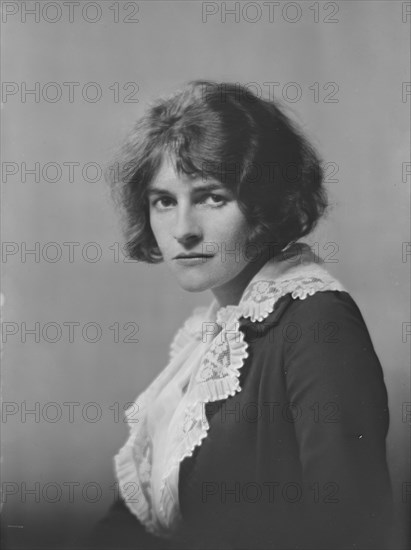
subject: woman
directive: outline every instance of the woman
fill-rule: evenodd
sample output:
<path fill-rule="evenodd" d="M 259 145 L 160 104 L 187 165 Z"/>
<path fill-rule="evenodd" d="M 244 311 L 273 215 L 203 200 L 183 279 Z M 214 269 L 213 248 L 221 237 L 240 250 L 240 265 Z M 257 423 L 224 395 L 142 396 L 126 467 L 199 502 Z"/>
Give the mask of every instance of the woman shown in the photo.
<path fill-rule="evenodd" d="M 307 245 L 295 242 L 311 231 L 327 206 L 317 154 L 276 104 L 256 97 L 240 85 L 195 81 L 171 97 L 155 103 L 141 119 L 121 152 L 119 178 L 112 178 L 113 192 L 124 212 L 128 251 L 132 258 L 154 263 L 165 261 L 183 288 L 193 293 L 210 289 L 215 297 L 209 307 L 197 308 L 172 340 L 168 365 L 129 409 L 130 437 L 115 458 L 115 468 L 122 497 L 94 533 L 93 545 L 142 548 L 386 548 L 389 520 L 390 484 L 384 449 L 388 423 L 387 396 L 382 371 L 360 311 L 341 283 L 329 274 Z"/>

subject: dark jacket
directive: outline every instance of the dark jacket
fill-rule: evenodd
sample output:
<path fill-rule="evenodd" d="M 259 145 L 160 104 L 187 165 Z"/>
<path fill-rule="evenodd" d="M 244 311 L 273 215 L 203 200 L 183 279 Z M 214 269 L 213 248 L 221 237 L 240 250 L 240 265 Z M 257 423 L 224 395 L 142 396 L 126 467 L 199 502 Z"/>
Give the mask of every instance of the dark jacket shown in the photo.
<path fill-rule="evenodd" d="M 248 356 L 241 370 L 241 391 L 225 400 L 207 404 L 206 412 L 210 428 L 206 438 L 180 466 L 179 489 L 180 505 L 183 521 L 180 530 L 171 541 L 150 536 L 120 500 L 93 532 L 88 545 L 101 548 L 212 548 L 311 549 L 315 550 L 388 548 L 391 494 L 385 447 L 385 440 L 389 421 L 386 390 L 381 367 L 359 309 L 347 292 L 324 291 L 300 300 L 287 295 L 278 301 L 273 312 L 261 323 L 242 318 L 240 327 L 248 344 Z"/>

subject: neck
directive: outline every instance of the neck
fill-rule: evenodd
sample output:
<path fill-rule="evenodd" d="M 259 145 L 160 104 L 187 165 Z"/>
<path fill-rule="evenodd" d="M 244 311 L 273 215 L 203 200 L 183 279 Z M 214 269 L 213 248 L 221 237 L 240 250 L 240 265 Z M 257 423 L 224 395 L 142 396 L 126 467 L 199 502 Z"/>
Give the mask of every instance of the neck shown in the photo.
<path fill-rule="evenodd" d="M 221 308 L 229 305 L 238 305 L 245 289 L 251 280 L 267 261 L 269 258 L 269 252 L 261 256 L 258 260 L 250 261 L 246 266 L 236 277 L 220 287 L 211 289 L 213 294 Z"/>

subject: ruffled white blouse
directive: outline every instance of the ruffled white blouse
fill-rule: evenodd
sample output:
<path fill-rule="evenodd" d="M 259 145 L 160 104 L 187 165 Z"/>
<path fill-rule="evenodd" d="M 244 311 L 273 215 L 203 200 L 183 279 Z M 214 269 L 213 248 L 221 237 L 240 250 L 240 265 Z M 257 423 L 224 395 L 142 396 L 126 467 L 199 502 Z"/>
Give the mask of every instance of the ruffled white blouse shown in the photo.
<path fill-rule="evenodd" d="M 205 412 L 205 403 L 225 399 L 242 390 L 239 383 L 240 370 L 248 356 L 247 343 L 239 327 L 240 317 L 249 318 L 252 322 L 263 321 L 272 312 L 278 299 L 289 293 L 295 299 L 304 299 L 318 291 L 335 290 L 344 290 L 341 284 L 325 270 L 320 259 L 314 255 L 308 245 L 296 242 L 278 257 L 268 260 L 247 286 L 238 305 L 222 307 L 214 299 L 209 307 L 197 308 L 175 335 L 170 348 L 170 361 L 164 369 L 126 412 L 130 430 L 129 438 L 114 458 L 114 463 L 120 491 L 128 508 L 151 533 L 165 537 L 171 536 L 178 527 L 181 520 L 178 493 L 179 467 L 184 458 L 192 455 L 195 447 L 200 445 L 207 434 L 209 427 Z"/>

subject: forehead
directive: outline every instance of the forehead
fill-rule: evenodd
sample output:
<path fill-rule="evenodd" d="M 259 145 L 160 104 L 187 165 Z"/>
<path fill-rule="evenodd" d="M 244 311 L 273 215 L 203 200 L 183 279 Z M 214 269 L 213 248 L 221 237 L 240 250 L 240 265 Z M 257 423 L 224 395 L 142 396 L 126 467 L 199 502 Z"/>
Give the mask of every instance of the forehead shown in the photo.
<path fill-rule="evenodd" d="M 191 176 L 187 174 L 177 172 L 174 163 L 168 154 L 163 159 L 158 173 L 148 185 L 148 192 L 158 190 L 172 190 L 179 186 L 183 186 L 194 190 L 198 188 L 220 189 L 224 187 L 222 183 L 213 178 L 199 175 Z"/>
<path fill-rule="evenodd" d="M 185 175 L 183 174 L 181 175 L 176 172 L 175 166 L 171 159 L 169 155 L 164 155 L 159 169 L 156 176 L 152 180 L 148 186 L 149 189 L 154 189 L 158 187 L 162 187 L 166 184 L 171 184 L 177 180 L 175 179 L 183 179 L 180 177 Z"/>

